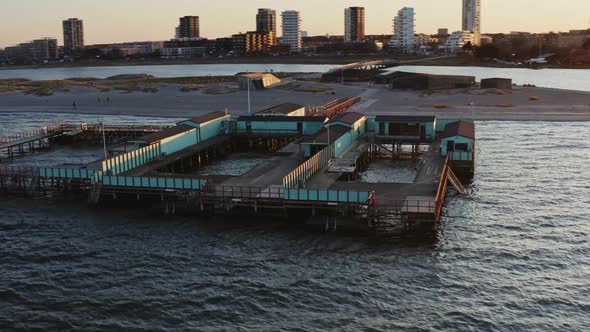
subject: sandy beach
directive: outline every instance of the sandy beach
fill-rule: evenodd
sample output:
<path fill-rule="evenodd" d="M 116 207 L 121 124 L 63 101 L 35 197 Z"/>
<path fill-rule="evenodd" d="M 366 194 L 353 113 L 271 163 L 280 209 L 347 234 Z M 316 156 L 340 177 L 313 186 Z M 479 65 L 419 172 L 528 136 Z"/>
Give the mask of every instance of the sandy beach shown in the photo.
<path fill-rule="evenodd" d="M 510 90 L 481 89 L 477 88 L 439 91 L 407 91 L 391 90 L 384 86 L 365 83 L 339 85 L 286 79 L 282 82 L 289 85 L 260 91 L 253 91 L 251 95 L 251 110 L 256 111 L 282 103 L 291 102 L 306 105 L 321 105 L 337 98 L 361 96 L 362 102 L 353 109 L 368 114 L 397 114 L 401 115 L 418 114 L 427 115 L 434 114 L 440 118 L 488 120 L 547 121 L 590 121 L 590 92 L 583 92 L 531 87 L 516 87 Z M 57 89 L 51 95 L 43 96 L 17 91 L 0 93 L 0 112 L 36 112 L 173 117 L 192 117 L 213 111 L 224 110 L 236 115 L 248 113 L 247 92 L 238 89 L 236 82 L 223 82 L 197 86 L 188 92 L 183 84 L 149 84 L 134 89 L 102 88 L 79 86 Z"/>

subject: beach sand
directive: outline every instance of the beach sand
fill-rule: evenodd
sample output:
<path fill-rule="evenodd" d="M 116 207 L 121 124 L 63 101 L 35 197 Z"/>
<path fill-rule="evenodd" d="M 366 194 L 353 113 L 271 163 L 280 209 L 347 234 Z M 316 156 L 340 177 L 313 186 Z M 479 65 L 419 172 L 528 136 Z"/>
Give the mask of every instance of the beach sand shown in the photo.
<path fill-rule="evenodd" d="M 290 102 L 305 105 L 321 105 L 337 98 L 362 96 L 362 102 L 353 109 L 368 114 L 429 115 L 433 114 L 440 118 L 488 120 L 547 121 L 590 121 L 590 92 L 583 92 L 531 87 L 516 87 L 511 90 L 484 90 L 476 88 L 441 91 L 406 91 L 392 90 L 383 86 L 365 83 L 339 85 L 297 81 L 296 84 L 305 87 L 321 86 L 332 90 L 320 92 L 305 92 L 275 88 L 251 92 L 251 111 L 261 110 L 281 103 Z M 248 110 L 246 91 L 240 91 L 234 83 L 221 83 L 209 86 L 221 94 L 206 93 L 204 89 L 187 92 L 181 92 L 182 85 L 166 84 L 151 86 L 152 92 L 137 91 L 129 92 L 114 89 L 106 91 L 90 87 L 73 87 L 67 92 L 59 90 L 48 96 L 27 95 L 20 91 L 0 94 L 0 112 L 42 112 L 108 115 L 126 115 L 172 117 L 192 117 L 214 111 L 225 110 L 235 115 L 246 114 Z"/>

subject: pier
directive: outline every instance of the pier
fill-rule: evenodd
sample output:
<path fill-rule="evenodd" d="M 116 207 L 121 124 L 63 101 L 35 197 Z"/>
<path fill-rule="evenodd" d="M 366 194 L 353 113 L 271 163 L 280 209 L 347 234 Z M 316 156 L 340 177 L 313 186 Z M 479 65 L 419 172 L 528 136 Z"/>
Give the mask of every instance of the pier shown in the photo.
<path fill-rule="evenodd" d="M 440 222 L 448 189 L 453 186 L 460 195 L 468 193 L 454 171 L 461 175 L 473 174 L 474 145 L 475 135 L 473 124 L 456 121 L 439 121 L 434 117 L 416 117 L 368 116 L 345 110 L 359 100 L 338 100 L 324 108 L 331 116 L 322 115 L 258 114 L 235 117 L 219 111 L 181 122 L 173 127 L 72 125 L 61 124 L 36 135 L 26 135 L 11 142 L 64 139 L 73 137 L 89 139 L 98 133 L 102 136 L 110 135 L 113 142 L 125 136 L 124 149 L 113 150 L 113 156 L 83 165 L 65 165 L 53 167 L 15 167 L 7 165 L 0 167 L 0 190 L 6 193 L 28 193 L 32 195 L 45 195 L 58 192 L 81 192 L 87 194 L 89 204 L 97 206 L 111 202 L 146 201 L 152 206 L 160 206 L 167 215 L 182 209 L 206 216 L 229 214 L 300 218 L 304 220 L 323 220 L 327 229 L 335 229 L 343 223 L 351 223 L 376 233 L 397 229 L 404 231 L 433 232 Z M 374 162 L 381 160 L 389 161 L 402 159 L 416 166 L 416 178 L 410 183 L 364 183 L 360 176 Z M 266 157 L 241 175 L 233 176 L 202 175 L 201 170 L 204 166 L 230 158 L 236 153 L 263 153 Z"/>

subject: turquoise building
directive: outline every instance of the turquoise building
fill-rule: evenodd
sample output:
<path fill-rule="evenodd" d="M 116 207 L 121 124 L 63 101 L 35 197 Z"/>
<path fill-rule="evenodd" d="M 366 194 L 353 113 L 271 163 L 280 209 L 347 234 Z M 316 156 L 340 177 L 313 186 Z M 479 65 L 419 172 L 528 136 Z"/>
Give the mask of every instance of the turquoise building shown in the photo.
<path fill-rule="evenodd" d="M 436 136 L 436 125 L 437 121 L 435 116 L 414 116 L 386 115 L 379 115 L 372 119 L 369 120 L 369 128 L 375 132 L 375 135 L 378 140 L 391 142 L 396 141 L 409 141 L 426 142 L 433 141 Z"/>
<path fill-rule="evenodd" d="M 341 113 L 335 116 L 326 124 L 325 128 L 318 132 L 317 134 L 301 143 L 304 150 L 305 157 L 309 158 L 329 145 L 333 145 L 333 157 L 340 157 L 350 146 L 357 139 L 366 132 L 366 117 L 362 114 L 354 112 Z"/>
<path fill-rule="evenodd" d="M 235 128 L 234 132 L 239 135 L 256 136 L 281 135 L 288 136 L 292 136 L 305 135 L 303 136 L 313 135 L 323 128 L 327 118 L 320 116 L 261 116 L 257 115 L 249 116 L 240 116 L 235 123 Z"/>
<path fill-rule="evenodd" d="M 475 132 L 474 124 L 468 122 L 458 121 L 448 124 L 445 128 L 441 136 L 441 155 L 444 157 L 448 156 L 451 161 L 474 161 L 474 154 Z"/>
<path fill-rule="evenodd" d="M 220 111 L 209 113 L 202 116 L 196 117 L 188 120 L 182 121 L 177 124 L 181 125 L 185 125 L 193 127 L 197 129 L 197 135 L 198 139 L 197 143 L 205 141 L 214 137 L 220 134 L 227 134 L 226 126 L 226 122 L 230 119 L 230 115 Z"/>

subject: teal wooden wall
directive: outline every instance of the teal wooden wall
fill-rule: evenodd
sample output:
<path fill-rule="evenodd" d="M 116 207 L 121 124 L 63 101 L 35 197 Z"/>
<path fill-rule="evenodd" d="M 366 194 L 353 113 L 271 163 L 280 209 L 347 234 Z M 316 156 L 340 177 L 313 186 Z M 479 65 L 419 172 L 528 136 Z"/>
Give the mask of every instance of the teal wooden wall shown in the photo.
<path fill-rule="evenodd" d="M 441 156 L 446 157 L 448 154 L 451 160 L 464 160 L 468 161 L 472 160 L 472 154 L 474 146 L 474 140 L 461 136 L 454 136 L 452 137 L 444 138 L 441 142 Z M 447 146 L 448 148 L 448 142 L 453 142 L 453 145 L 459 144 L 463 143 L 468 145 L 468 152 L 463 152 L 455 151 L 457 152 L 448 151 Z"/>
<path fill-rule="evenodd" d="M 187 178 L 161 177 L 136 177 L 114 176 L 103 176 L 102 182 L 106 186 L 131 187 L 139 188 L 160 189 L 191 190 L 200 190 L 205 186 L 207 182 L 206 180 Z"/>
<path fill-rule="evenodd" d="M 201 142 L 215 137 L 221 134 L 225 134 L 224 131 L 224 123 L 229 120 L 230 116 L 228 114 L 227 116 L 211 121 L 199 127 L 199 142 Z"/>
<path fill-rule="evenodd" d="M 369 192 L 344 191 L 338 190 L 327 190 L 305 189 L 285 189 L 284 194 L 284 200 L 308 201 L 329 202 L 352 203 L 358 203 L 363 204 L 368 202 L 370 196 Z"/>
<path fill-rule="evenodd" d="M 162 152 L 160 143 L 157 143 L 110 158 L 102 162 L 102 170 L 105 174 L 112 175 L 116 175 L 130 170 L 137 167 L 141 166 L 161 157 Z"/>
<path fill-rule="evenodd" d="M 161 140 L 161 152 L 167 154 L 171 154 L 196 144 L 199 142 L 197 128 L 191 130 L 168 138 Z"/>
<path fill-rule="evenodd" d="M 388 135 L 389 131 L 389 123 L 407 123 L 405 122 L 394 122 L 388 121 L 380 122 L 370 118 L 368 126 L 370 130 L 374 131 L 377 138 L 388 139 L 397 139 L 401 140 L 406 139 L 420 139 L 420 136 L 406 136 L 394 135 L 392 136 Z M 438 120 L 433 121 L 435 122 L 430 122 L 420 123 L 420 126 L 425 125 L 426 132 L 425 136 L 427 140 L 434 140 L 436 136 L 436 124 Z M 380 130 L 380 123 L 383 123 L 384 127 L 385 135 L 380 135 L 379 128 Z"/>
<path fill-rule="evenodd" d="M 303 135 L 313 135 L 323 128 L 324 124 L 323 122 L 315 121 L 274 121 L 271 120 L 267 121 L 251 121 L 251 130 L 252 134 L 265 134 L 269 133 L 286 134 L 297 134 L 297 124 L 302 122 L 303 131 Z M 247 121 L 237 121 L 236 129 L 242 133 L 246 131 L 247 127 Z"/>

